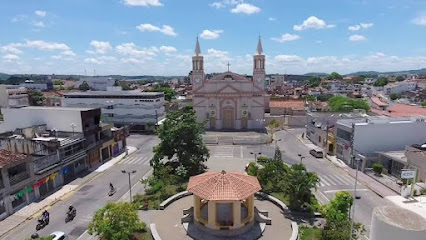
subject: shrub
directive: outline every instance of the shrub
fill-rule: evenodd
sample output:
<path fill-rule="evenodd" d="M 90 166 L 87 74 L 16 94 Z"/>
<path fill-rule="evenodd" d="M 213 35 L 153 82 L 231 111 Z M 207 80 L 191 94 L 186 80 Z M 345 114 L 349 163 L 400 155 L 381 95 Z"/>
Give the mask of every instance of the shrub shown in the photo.
<path fill-rule="evenodd" d="M 270 159 L 268 157 L 260 156 L 258 157 L 257 158 L 257 162 L 261 164 L 264 163 L 268 162 Z"/>
<path fill-rule="evenodd" d="M 374 171 L 376 175 L 380 176 L 382 173 L 384 166 L 380 163 L 374 163 L 373 166 L 373 171 Z"/>

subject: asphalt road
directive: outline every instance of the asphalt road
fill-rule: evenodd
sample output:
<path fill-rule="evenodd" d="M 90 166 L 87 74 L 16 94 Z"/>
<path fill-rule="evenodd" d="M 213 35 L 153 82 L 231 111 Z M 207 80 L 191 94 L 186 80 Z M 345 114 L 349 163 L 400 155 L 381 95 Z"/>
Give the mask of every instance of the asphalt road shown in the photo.
<path fill-rule="evenodd" d="M 148 156 L 152 156 L 152 147 L 159 142 L 158 137 L 147 135 L 132 135 L 127 140 L 129 146 L 135 146 L 139 148 L 138 150 L 96 177 L 78 189 L 78 190 L 62 201 L 58 202 L 49 209 L 50 215 L 50 224 L 38 232 L 40 236 L 44 236 L 56 231 L 62 231 L 68 234 L 69 240 L 82 239 L 90 239 L 90 235 L 86 232 L 88 224 L 92 219 L 93 214 L 97 209 L 101 208 L 108 202 L 112 202 L 120 200 L 125 201 L 129 199 L 129 191 L 128 175 L 121 172 L 121 170 L 131 171 L 136 170 L 137 172 L 131 175 L 131 180 L 133 187 L 133 194 L 137 193 L 143 190 L 142 186 L 137 184 L 139 179 L 149 172 L 150 169 Z M 14 230 L 3 238 L 10 240 L 26 239 L 36 232 L 35 227 L 37 224 L 37 219 L 33 219 L 26 222 Z M 69 205 L 73 205 L 77 210 L 77 216 L 72 222 L 65 223 L 66 213 Z M 118 191 L 113 196 L 109 197 L 108 194 L 110 181 Z M 130 163 L 127 162 L 132 159 L 136 159 Z M 145 163 L 148 158 L 148 164 Z"/>

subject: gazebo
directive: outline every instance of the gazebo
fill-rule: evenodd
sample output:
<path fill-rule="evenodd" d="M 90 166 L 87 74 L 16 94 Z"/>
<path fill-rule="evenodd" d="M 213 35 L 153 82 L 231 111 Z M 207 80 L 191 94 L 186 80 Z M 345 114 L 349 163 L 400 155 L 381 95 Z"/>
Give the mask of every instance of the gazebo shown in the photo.
<path fill-rule="evenodd" d="M 210 171 L 190 178 L 187 189 L 189 192 L 193 193 L 194 205 L 193 211 L 194 221 L 200 224 L 208 229 L 215 230 L 239 229 L 245 226 L 252 225 L 255 219 L 254 208 L 254 193 L 260 191 L 261 187 L 256 177 L 237 172 L 220 172 Z"/>

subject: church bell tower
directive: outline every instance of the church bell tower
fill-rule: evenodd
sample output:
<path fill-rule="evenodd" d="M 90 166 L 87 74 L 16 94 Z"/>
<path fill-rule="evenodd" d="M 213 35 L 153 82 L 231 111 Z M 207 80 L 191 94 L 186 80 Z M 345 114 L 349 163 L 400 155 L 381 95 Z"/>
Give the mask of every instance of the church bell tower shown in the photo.
<path fill-rule="evenodd" d="M 259 37 L 256 52 L 253 58 L 253 80 L 256 86 L 257 86 L 263 89 L 265 88 L 265 55 L 263 54 L 263 50 L 260 35 Z"/>
<path fill-rule="evenodd" d="M 194 55 L 192 58 L 192 70 L 190 78 L 193 87 L 199 85 L 203 82 L 205 77 L 204 70 L 204 64 L 203 57 L 201 54 L 200 46 L 199 44 L 198 37 L 197 37 L 195 50 Z"/>

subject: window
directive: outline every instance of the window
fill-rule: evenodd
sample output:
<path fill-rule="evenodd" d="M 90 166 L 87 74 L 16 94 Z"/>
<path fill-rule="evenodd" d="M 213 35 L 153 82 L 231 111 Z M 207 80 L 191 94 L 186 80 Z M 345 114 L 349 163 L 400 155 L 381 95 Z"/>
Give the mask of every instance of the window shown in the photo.
<path fill-rule="evenodd" d="M 339 128 L 337 128 L 337 137 L 339 137 L 345 140 L 350 141 L 351 139 L 351 133 L 346 131 Z"/>
<path fill-rule="evenodd" d="M 111 113 L 106 116 L 110 117 L 114 117 L 114 114 L 111 114 Z"/>
<path fill-rule="evenodd" d="M 321 136 L 318 136 L 318 142 L 321 143 Z"/>

